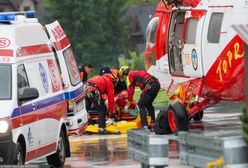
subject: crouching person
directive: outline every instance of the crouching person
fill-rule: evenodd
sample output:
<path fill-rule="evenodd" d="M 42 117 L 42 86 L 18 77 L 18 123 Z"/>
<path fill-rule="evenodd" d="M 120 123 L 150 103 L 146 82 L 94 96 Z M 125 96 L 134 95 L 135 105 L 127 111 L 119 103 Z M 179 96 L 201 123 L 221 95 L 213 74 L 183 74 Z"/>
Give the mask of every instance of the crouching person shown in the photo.
<path fill-rule="evenodd" d="M 122 66 L 119 71 L 120 79 L 125 81 L 127 80 L 129 84 L 128 89 L 128 101 L 132 102 L 134 93 L 135 91 L 135 86 L 137 86 L 141 89 L 142 93 L 141 92 L 140 98 L 138 102 L 138 105 L 140 112 L 141 121 L 143 128 L 148 128 L 147 113 L 147 111 L 149 115 L 151 118 L 153 124 L 155 121 L 155 112 L 153 104 L 152 104 L 158 93 L 160 89 L 160 84 L 157 78 L 142 70 L 132 70 L 127 66 Z"/>
<path fill-rule="evenodd" d="M 107 108 L 109 113 L 110 118 L 114 118 L 114 86 L 117 80 L 115 76 L 111 74 L 105 74 L 107 75 L 100 76 L 96 76 L 88 80 L 87 81 L 85 85 L 85 90 L 86 96 L 88 100 L 88 104 L 93 104 L 93 105 L 96 109 L 98 112 L 98 116 L 99 128 L 98 132 L 99 134 L 103 134 L 107 133 L 105 130 L 106 124 L 105 117 L 107 113 Z M 105 104 L 106 98 L 107 97 L 103 95 L 107 95 L 108 103 L 108 109 Z"/>

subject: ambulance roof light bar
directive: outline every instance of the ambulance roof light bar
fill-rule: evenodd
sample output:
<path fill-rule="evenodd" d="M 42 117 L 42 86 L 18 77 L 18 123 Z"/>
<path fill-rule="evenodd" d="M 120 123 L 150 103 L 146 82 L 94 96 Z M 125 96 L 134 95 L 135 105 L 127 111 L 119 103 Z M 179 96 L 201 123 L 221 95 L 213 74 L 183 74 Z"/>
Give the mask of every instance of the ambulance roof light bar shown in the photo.
<path fill-rule="evenodd" d="M 4 12 L 0 13 L 0 22 L 8 22 L 16 20 L 17 16 L 19 15 L 23 15 L 27 18 L 34 18 L 35 16 L 35 11 L 25 11 L 23 12 Z"/>

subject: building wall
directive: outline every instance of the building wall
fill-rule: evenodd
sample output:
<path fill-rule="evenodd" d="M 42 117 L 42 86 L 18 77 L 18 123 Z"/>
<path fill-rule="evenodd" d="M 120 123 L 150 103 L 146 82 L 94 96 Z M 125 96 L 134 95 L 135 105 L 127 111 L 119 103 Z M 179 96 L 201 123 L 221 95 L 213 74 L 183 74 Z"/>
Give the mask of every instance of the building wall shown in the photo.
<path fill-rule="evenodd" d="M 4 12 L 13 11 L 14 9 L 9 5 L 0 5 L 0 12 Z"/>
<path fill-rule="evenodd" d="M 31 0 L 24 0 L 21 4 L 19 8 L 20 11 L 25 11 L 30 10 L 34 11 L 35 9 L 35 5 L 33 1 Z"/>

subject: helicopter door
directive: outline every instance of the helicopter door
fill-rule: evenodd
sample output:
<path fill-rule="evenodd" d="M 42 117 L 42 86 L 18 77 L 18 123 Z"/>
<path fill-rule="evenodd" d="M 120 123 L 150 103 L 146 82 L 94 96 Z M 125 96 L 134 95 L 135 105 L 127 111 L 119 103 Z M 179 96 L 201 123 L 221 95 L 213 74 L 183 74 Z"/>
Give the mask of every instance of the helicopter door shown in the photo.
<path fill-rule="evenodd" d="M 185 11 L 179 10 L 177 10 L 173 12 L 171 19 L 169 32 L 168 41 L 168 56 L 170 73 L 173 75 L 183 75 L 183 67 L 181 54 L 182 46 L 181 44 L 182 40 L 182 33 L 183 23 L 185 16 Z"/>
<path fill-rule="evenodd" d="M 202 37 L 203 27 L 206 11 L 204 10 L 189 10 L 191 11 L 186 11 L 185 15 L 184 24 L 182 32 L 182 36 L 183 40 L 182 45 L 182 55 L 183 71 L 185 75 L 186 76 L 195 77 L 199 77 L 203 76 L 203 72 L 202 51 Z"/>

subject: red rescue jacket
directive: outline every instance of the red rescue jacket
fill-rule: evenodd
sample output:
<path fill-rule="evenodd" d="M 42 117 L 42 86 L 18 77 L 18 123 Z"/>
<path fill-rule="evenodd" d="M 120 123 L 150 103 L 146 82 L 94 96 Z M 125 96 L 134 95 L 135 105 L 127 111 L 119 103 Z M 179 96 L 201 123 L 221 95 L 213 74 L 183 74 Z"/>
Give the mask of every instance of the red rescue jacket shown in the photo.
<path fill-rule="evenodd" d="M 103 76 L 96 76 L 88 80 L 87 81 L 87 82 L 95 84 L 100 93 L 102 98 L 103 98 L 104 93 L 105 94 L 107 94 L 108 98 L 108 103 L 109 113 L 113 113 L 114 111 L 114 86 L 111 79 L 108 78 Z"/>
<path fill-rule="evenodd" d="M 151 75 L 145 71 L 143 70 L 131 70 L 129 73 L 129 74 L 127 78 L 129 86 L 128 87 L 128 101 L 132 102 L 131 101 L 133 100 L 133 96 L 135 91 L 135 86 L 139 86 L 142 91 L 144 89 L 146 84 L 146 80 L 152 77 L 152 75 Z"/>

